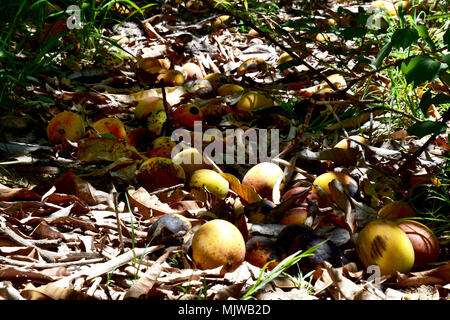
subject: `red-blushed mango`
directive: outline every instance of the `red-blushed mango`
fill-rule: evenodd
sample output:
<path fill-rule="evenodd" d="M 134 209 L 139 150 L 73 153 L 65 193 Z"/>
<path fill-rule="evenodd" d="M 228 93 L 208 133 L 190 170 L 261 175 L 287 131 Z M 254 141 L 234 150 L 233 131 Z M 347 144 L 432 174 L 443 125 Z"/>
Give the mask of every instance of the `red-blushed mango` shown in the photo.
<path fill-rule="evenodd" d="M 308 216 L 308 209 L 303 207 L 295 207 L 290 209 L 283 215 L 283 216 L 280 222 L 281 225 L 298 224 L 303 224 L 305 223 Z"/>
<path fill-rule="evenodd" d="M 51 119 L 47 127 L 47 134 L 50 141 L 55 144 L 58 143 L 63 143 L 66 139 L 75 142 L 82 138 L 85 134 L 85 124 L 81 116 L 77 114 L 70 111 L 65 111 L 57 114 Z"/>
<path fill-rule="evenodd" d="M 382 207 L 378 212 L 378 216 L 381 218 L 388 220 L 394 220 L 404 218 L 416 217 L 416 213 L 414 209 L 404 201 L 400 200 L 401 201 L 395 201 L 387 204 Z"/>
<path fill-rule="evenodd" d="M 216 219 L 205 223 L 195 232 L 192 241 L 192 256 L 195 263 L 198 268 L 203 270 L 216 268 L 222 266 L 227 273 L 233 271 L 244 261 L 246 253 L 245 242 L 241 233 L 235 225 L 225 220 L 220 219 Z"/>
<path fill-rule="evenodd" d="M 185 184 L 185 174 L 181 166 L 174 164 L 171 159 L 159 157 L 154 157 L 143 162 L 139 168 L 136 178 L 137 178 L 138 184 L 150 192 L 158 189 L 170 187 L 179 184 Z"/>
<path fill-rule="evenodd" d="M 277 266 L 286 256 L 283 250 L 277 245 L 275 241 L 271 240 L 266 237 L 260 236 L 254 236 L 247 241 L 246 246 L 246 253 L 245 260 L 251 264 L 260 268 L 263 268 L 266 263 L 273 261 L 267 265 L 267 270 L 271 270 Z"/>
<path fill-rule="evenodd" d="M 249 186 L 254 188 L 255 190 L 261 197 L 271 199 L 273 189 L 279 179 L 284 179 L 284 174 L 282 169 L 277 165 L 273 163 L 267 162 L 264 162 L 257 164 L 248 170 L 243 179 L 241 184 Z M 280 190 L 283 188 L 284 180 L 280 186 Z"/>
<path fill-rule="evenodd" d="M 116 118 L 104 118 L 97 121 L 93 124 L 93 127 L 102 135 L 108 134 L 112 135 L 118 139 L 127 139 L 127 132 L 125 126 L 122 121 Z"/>
<path fill-rule="evenodd" d="M 197 105 L 190 103 L 186 104 L 183 104 L 179 106 L 172 112 L 174 120 L 182 126 L 189 129 L 193 129 L 196 122 L 203 122 L 203 113 Z"/>
<path fill-rule="evenodd" d="M 433 232 L 425 225 L 413 220 L 403 220 L 398 222 L 398 226 L 405 232 L 412 244 L 414 251 L 415 256 L 414 267 L 419 267 L 429 263 L 437 262 L 439 255 L 440 251 L 440 247 L 439 242 Z"/>
<path fill-rule="evenodd" d="M 371 265 L 378 265 L 382 275 L 388 275 L 392 274 L 396 271 L 401 272 L 407 272 L 413 267 L 415 258 L 413 245 L 404 231 L 394 222 L 386 220 L 375 220 L 368 223 L 359 233 L 356 244 L 356 249 L 358 256 L 365 268 L 367 268 Z"/>
<path fill-rule="evenodd" d="M 186 73 L 186 80 L 190 80 L 203 79 L 204 77 L 202 71 L 198 65 L 194 63 L 190 62 L 188 62 L 182 66 L 182 70 Z"/>

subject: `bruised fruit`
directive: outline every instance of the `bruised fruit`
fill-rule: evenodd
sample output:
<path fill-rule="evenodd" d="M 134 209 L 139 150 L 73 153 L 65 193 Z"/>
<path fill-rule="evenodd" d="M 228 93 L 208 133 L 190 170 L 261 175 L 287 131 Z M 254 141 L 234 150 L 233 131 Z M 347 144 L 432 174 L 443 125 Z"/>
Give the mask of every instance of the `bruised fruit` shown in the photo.
<path fill-rule="evenodd" d="M 386 220 L 375 220 L 368 223 L 359 233 L 356 244 L 356 249 L 358 256 L 365 268 L 371 265 L 378 265 L 382 275 L 389 275 L 395 272 L 407 272 L 413 267 L 415 258 L 414 253 L 414 249 L 406 233 L 394 222 Z"/>
<path fill-rule="evenodd" d="M 413 247 L 414 251 L 415 258 L 414 263 L 414 267 L 418 267 L 422 266 L 426 264 L 435 262 L 438 260 L 440 248 L 438 239 L 436 237 L 430 229 L 424 225 L 416 221 L 410 220 L 403 220 L 398 222 L 398 226 L 405 232 L 409 239 Z"/>
<path fill-rule="evenodd" d="M 242 95 L 237 104 L 237 109 L 243 111 L 250 111 L 257 108 L 268 107 L 270 107 L 274 105 L 274 103 L 272 99 L 261 93 L 249 92 Z"/>
<path fill-rule="evenodd" d="M 351 141 L 346 138 L 345 138 L 341 140 L 334 146 L 334 148 L 347 149 L 353 147 L 355 146 L 352 146 L 357 144 Z M 348 137 L 359 142 L 363 143 L 368 144 L 369 141 L 365 138 L 361 136 L 357 135 L 356 135 Z"/>
<path fill-rule="evenodd" d="M 202 169 L 207 169 L 211 167 L 210 165 L 206 164 L 204 159 L 201 153 L 195 148 L 187 148 L 174 155 L 172 158 L 173 162 L 180 165 L 184 170 L 186 175 L 190 177 L 194 171 Z"/>
<path fill-rule="evenodd" d="M 281 225 L 300 224 L 304 224 L 306 220 L 308 215 L 308 211 L 306 208 L 300 207 L 296 207 L 288 210 L 283 216 L 280 222 Z"/>
<path fill-rule="evenodd" d="M 172 69 L 171 69 L 169 70 L 168 70 L 164 73 L 160 74 L 157 79 L 160 80 L 158 81 L 163 80 L 165 85 L 168 86 L 179 86 L 183 84 L 184 84 L 185 80 L 183 73 L 180 71 Z"/>
<path fill-rule="evenodd" d="M 258 71 L 263 71 L 266 67 L 266 63 L 264 59 L 260 57 L 254 57 L 248 59 L 241 64 L 237 70 L 237 75 L 238 77 L 247 74 L 245 73 L 250 73 Z"/>
<path fill-rule="evenodd" d="M 204 187 L 210 192 L 220 198 L 224 198 L 228 195 L 229 189 L 229 182 L 219 174 L 213 170 L 207 169 L 201 169 L 193 172 L 190 181 L 189 186 L 192 188 L 198 188 L 200 189 Z"/>
<path fill-rule="evenodd" d="M 154 222 L 151 226 L 148 232 L 147 239 L 153 245 L 159 244 L 172 245 L 179 245 L 183 243 L 183 238 L 186 234 L 191 228 L 191 223 L 184 216 L 177 214 L 165 214 Z"/>
<path fill-rule="evenodd" d="M 93 127 L 102 135 L 108 134 L 113 136 L 118 139 L 126 139 L 127 137 L 127 133 L 124 125 L 122 121 L 116 118 L 104 118 L 97 121 L 93 124 Z"/>
<path fill-rule="evenodd" d="M 256 224 L 269 223 L 273 222 L 270 213 L 273 208 L 275 208 L 275 204 L 269 200 L 265 199 L 263 200 L 249 204 L 244 208 L 244 213 L 248 218 L 248 222 L 251 223 Z"/>
<path fill-rule="evenodd" d="M 338 267 L 349 262 L 348 259 L 336 245 L 332 242 L 315 234 L 313 230 L 306 226 L 298 224 L 293 224 L 285 227 L 279 234 L 276 241 L 278 245 L 286 250 L 289 255 L 299 251 L 304 252 L 312 247 L 320 245 L 311 255 L 301 259 L 298 264 L 300 268 L 303 272 L 308 272 L 315 269 L 319 265 L 323 264 L 324 260 L 330 263 L 335 267 Z"/>
<path fill-rule="evenodd" d="M 279 179 L 284 179 L 284 174 L 282 169 L 277 165 L 273 163 L 267 162 L 263 162 L 254 166 L 246 172 L 241 184 L 253 187 L 260 196 L 264 198 L 272 198 L 272 192 L 275 185 Z M 282 189 L 284 180 L 280 185 L 280 189 Z"/>
<path fill-rule="evenodd" d="M 65 111 L 55 115 L 50 121 L 47 127 L 47 133 L 49 140 L 53 143 L 63 143 L 66 139 L 70 141 L 77 141 L 82 138 L 85 134 L 85 125 L 82 117 L 75 113 L 69 111 Z"/>
<path fill-rule="evenodd" d="M 164 107 L 163 99 L 158 97 L 150 97 L 138 101 L 138 104 L 136 105 L 135 112 L 135 116 L 137 120 L 141 120 L 148 116 L 151 112 L 158 110 L 165 110 Z M 167 106 L 170 108 L 170 105 Z"/>
<path fill-rule="evenodd" d="M 224 270 L 228 272 L 235 270 L 244 260 L 246 252 L 244 239 L 241 233 L 235 225 L 225 220 L 220 219 L 216 219 L 208 222 L 201 226 L 195 233 L 192 240 L 192 253 L 193 259 L 197 267 L 201 269 L 211 269 L 223 266 Z"/>
<path fill-rule="evenodd" d="M 176 141 L 175 143 L 169 136 L 162 136 L 157 138 L 152 142 L 151 146 L 151 150 L 149 150 L 149 157 L 158 157 L 171 158 L 171 154 L 173 149 L 176 145 Z"/>
<path fill-rule="evenodd" d="M 217 89 L 217 91 L 218 95 L 223 97 L 224 96 L 237 96 L 243 93 L 244 89 L 243 87 L 235 84 L 225 84 L 221 86 Z"/>
<path fill-rule="evenodd" d="M 172 160 L 167 158 L 158 157 L 154 157 L 147 160 L 143 162 L 139 169 L 137 173 L 137 177 L 138 184 L 144 188 L 148 191 L 151 192 L 157 189 L 170 187 L 179 184 L 184 184 L 185 180 L 185 174 L 181 166 L 174 164 Z"/>
<path fill-rule="evenodd" d="M 203 79 L 199 79 L 197 80 L 189 81 L 185 86 L 188 91 L 192 94 L 197 97 L 204 98 L 208 96 L 213 92 L 213 88 L 211 84 L 208 80 Z"/>
<path fill-rule="evenodd" d="M 342 184 L 347 186 L 351 195 L 356 194 L 358 187 L 356 181 L 347 174 L 340 172 L 328 172 L 318 176 L 313 183 L 312 191 L 320 194 L 315 186 L 320 187 L 323 191 L 329 195 L 331 195 L 329 184 L 335 179 L 342 183 Z"/>
<path fill-rule="evenodd" d="M 185 127 L 190 129 L 194 128 L 195 122 L 203 122 L 203 114 L 199 107 L 191 103 L 183 104 L 179 106 L 172 112 L 174 120 L 178 122 L 181 125 Z"/>
<path fill-rule="evenodd" d="M 161 135 L 164 125 L 167 120 L 167 115 L 165 111 L 163 110 L 156 110 L 156 111 L 149 112 L 151 113 L 147 116 L 147 129 L 152 132 L 158 136 Z"/>
<path fill-rule="evenodd" d="M 267 269 L 271 270 L 277 266 L 285 257 L 285 253 L 283 251 L 276 243 L 276 242 L 262 236 L 255 236 L 247 241 L 246 246 L 246 252 L 245 261 L 246 261 L 253 265 L 261 268 L 270 261 L 273 261 L 268 264 Z"/>
<path fill-rule="evenodd" d="M 316 40 L 320 42 L 334 42 L 338 40 L 338 37 L 333 33 L 320 33 L 316 35 Z"/>
<path fill-rule="evenodd" d="M 416 215 L 415 210 L 409 205 L 406 202 L 402 201 L 394 201 L 383 206 L 378 212 L 378 216 L 383 219 L 392 220 L 394 220 L 404 218 L 415 217 Z"/>
<path fill-rule="evenodd" d="M 228 79 L 224 74 L 220 73 L 210 73 L 212 74 L 208 74 L 204 79 L 210 82 L 213 88 L 213 90 L 216 90 L 221 86 L 228 83 Z"/>

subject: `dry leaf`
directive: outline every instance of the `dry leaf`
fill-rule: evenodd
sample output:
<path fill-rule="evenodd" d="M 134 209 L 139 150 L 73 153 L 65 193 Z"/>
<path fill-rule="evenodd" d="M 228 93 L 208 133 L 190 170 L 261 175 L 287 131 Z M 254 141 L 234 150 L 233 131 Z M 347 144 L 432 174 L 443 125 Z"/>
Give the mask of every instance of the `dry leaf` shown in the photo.
<path fill-rule="evenodd" d="M 164 214 L 173 213 L 177 213 L 179 214 L 185 212 L 184 210 L 177 210 L 172 208 L 166 203 L 161 202 L 156 195 L 150 195 L 147 190 L 141 187 L 137 190 L 128 190 L 127 192 L 129 196 L 130 206 L 138 208 L 139 212 L 144 218 L 144 219 L 148 219 L 154 216 L 159 216 Z"/>

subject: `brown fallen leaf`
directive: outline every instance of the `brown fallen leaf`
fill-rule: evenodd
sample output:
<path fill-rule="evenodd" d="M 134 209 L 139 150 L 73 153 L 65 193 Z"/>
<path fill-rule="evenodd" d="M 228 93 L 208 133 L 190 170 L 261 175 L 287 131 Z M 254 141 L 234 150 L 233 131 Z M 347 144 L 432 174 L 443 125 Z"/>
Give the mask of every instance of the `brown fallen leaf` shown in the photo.
<path fill-rule="evenodd" d="M 428 284 L 439 284 L 444 285 L 450 283 L 450 262 L 444 265 L 430 270 L 418 272 L 412 272 L 405 274 L 397 274 L 397 280 L 396 285 L 403 287 L 418 286 Z"/>
<path fill-rule="evenodd" d="M 138 208 L 139 212 L 144 218 L 144 219 L 148 219 L 154 216 L 159 216 L 165 214 L 172 213 L 176 213 L 180 214 L 186 211 L 184 209 L 180 210 L 171 208 L 167 203 L 161 202 L 157 196 L 149 194 L 147 190 L 141 187 L 137 190 L 129 190 L 127 191 L 129 198 L 131 208 Z"/>
<path fill-rule="evenodd" d="M 220 173 L 220 175 L 226 179 L 229 183 L 230 185 L 230 189 L 234 191 L 243 200 L 249 204 L 256 202 L 263 200 L 262 199 L 253 188 L 245 185 L 242 185 L 239 180 L 234 175 L 227 173 Z"/>
<path fill-rule="evenodd" d="M 82 292 L 73 289 L 61 287 L 57 286 L 55 283 L 51 283 L 39 287 L 35 287 L 32 283 L 28 283 L 25 288 L 21 292 L 22 296 L 29 300 L 98 300 Z"/>
<path fill-rule="evenodd" d="M 163 268 L 162 264 L 168 257 L 173 251 L 168 251 L 157 259 L 156 263 L 151 266 L 131 288 L 127 290 L 125 294 L 124 299 L 138 299 L 142 296 L 148 293 L 152 288 L 156 282 Z"/>
<path fill-rule="evenodd" d="M 76 175 L 72 171 L 70 168 L 55 184 L 56 189 L 55 192 L 65 194 L 74 195 L 91 206 L 102 204 L 107 204 L 110 208 L 114 208 L 112 195 L 103 191 L 97 190 L 89 183 Z"/>
<path fill-rule="evenodd" d="M 1 184 L 0 185 L 0 201 L 22 200 L 40 200 L 40 196 L 33 191 L 29 189 L 25 188 L 10 188 Z"/>

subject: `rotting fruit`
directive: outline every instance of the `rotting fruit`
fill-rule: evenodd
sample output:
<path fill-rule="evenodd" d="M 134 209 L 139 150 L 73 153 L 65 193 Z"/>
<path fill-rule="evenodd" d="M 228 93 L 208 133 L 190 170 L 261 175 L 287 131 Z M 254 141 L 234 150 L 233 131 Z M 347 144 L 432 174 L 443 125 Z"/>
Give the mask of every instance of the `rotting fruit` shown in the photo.
<path fill-rule="evenodd" d="M 277 165 L 273 163 L 267 162 L 262 162 L 252 167 L 245 175 L 241 184 L 249 186 L 254 188 L 255 190 L 261 197 L 271 199 L 273 190 L 278 180 L 282 179 L 280 186 L 280 191 L 283 187 L 284 181 L 284 174 L 282 169 Z"/>
<path fill-rule="evenodd" d="M 168 136 L 162 136 L 157 138 L 152 142 L 151 146 L 151 150 L 149 150 L 149 157 L 158 157 L 171 158 L 172 149 L 176 146 L 176 143 Z"/>
<path fill-rule="evenodd" d="M 192 257 L 197 267 L 201 269 L 212 269 L 222 266 L 226 272 L 230 272 L 234 270 L 244 261 L 246 252 L 245 243 L 243 236 L 236 226 L 226 220 L 218 219 L 214 219 L 202 225 L 195 233 L 192 240 Z"/>
<path fill-rule="evenodd" d="M 382 207 L 378 212 L 378 216 L 383 219 L 390 220 L 395 220 L 397 219 L 415 217 L 416 215 L 415 210 L 403 200 L 399 200 L 401 201 L 395 201 L 387 204 Z"/>
<path fill-rule="evenodd" d="M 82 138 L 85 134 L 85 124 L 81 116 L 77 114 L 70 111 L 64 111 L 55 115 L 50 121 L 47 127 L 47 134 L 50 141 L 55 144 L 58 143 L 63 143 L 66 139 L 75 142 Z"/>
<path fill-rule="evenodd" d="M 200 189 L 204 187 L 211 193 L 222 199 L 228 195 L 229 189 L 229 182 L 219 174 L 213 170 L 207 169 L 200 169 L 193 172 L 188 185 L 192 188 L 196 188 Z"/>
<path fill-rule="evenodd" d="M 255 266 L 262 268 L 266 263 L 270 262 L 267 267 L 268 270 L 272 270 L 274 268 L 285 258 L 285 254 L 283 250 L 277 245 L 275 241 L 263 236 L 254 236 L 247 241 L 246 246 L 246 252 L 245 261 L 246 261 Z"/>
<path fill-rule="evenodd" d="M 378 265 L 382 275 L 389 275 L 395 272 L 407 272 L 413 267 L 415 258 L 413 245 L 406 234 L 395 222 L 386 220 L 375 220 L 368 223 L 359 233 L 356 243 L 356 249 L 358 256 L 365 268 L 367 268 L 372 265 Z"/>
<path fill-rule="evenodd" d="M 415 258 L 414 263 L 414 268 L 419 267 L 429 263 L 437 262 L 439 256 L 440 248 L 439 241 L 431 230 L 425 225 L 413 220 L 403 220 L 398 222 L 398 226 L 405 232 L 412 244 L 414 251 Z"/>
<path fill-rule="evenodd" d="M 104 118 L 97 121 L 93 124 L 93 127 L 102 135 L 109 134 L 114 136 L 115 138 L 120 139 L 127 139 L 127 132 L 125 126 L 122 121 L 116 118 Z"/>
<path fill-rule="evenodd" d="M 170 187 L 179 184 L 184 184 L 185 180 L 185 174 L 181 166 L 174 163 L 171 159 L 159 157 L 155 157 L 147 160 L 142 163 L 137 173 L 137 178 L 138 184 L 150 192 L 158 189 Z"/>
<path fill-rule="evenodd" d="M 183 238 L 192 227 L 190 222 L 184 216 L 177 214 L 166 214 L 156 220 L 151 226 L 148 232 L 147 239 L 151 245 L 161 244 L 170 245 L 179 245 L 183 243 Z"/>

